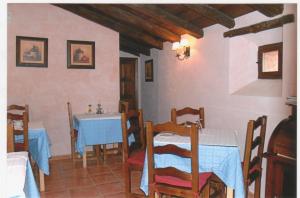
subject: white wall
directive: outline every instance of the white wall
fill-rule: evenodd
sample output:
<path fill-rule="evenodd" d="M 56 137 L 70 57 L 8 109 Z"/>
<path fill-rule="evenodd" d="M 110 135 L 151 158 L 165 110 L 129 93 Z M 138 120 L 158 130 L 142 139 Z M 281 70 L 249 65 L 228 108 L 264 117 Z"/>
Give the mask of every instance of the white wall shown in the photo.
<path fill-rule="evenodd" d="M 283 40 L 284 46 L 283 63 L 282 97 L 243 96 L 230 94 L 230 61 L 230 56 L 229 52 L 231 39 L 223 37 L 223 33 L 229 29 L 219 25 L 215 25 L 208 28 L 204 29 L 204 37 L 198 40 L 189 36 L 188 39 L 191 43 L 191 58 L 180 62 L 175 56 L 175 52 L 171 50 L 171 43 L 164 43 L 164 50 L 160 51 L 154 49 L 156 55 L 152 57 L 158 65 L 155 65 L 156 73 L 155 83 L 150 86 L 146 84 L 143 85 L 142 96 L 155 96 L 155 99 L 151 97 L 142 97 L 142 108 L 153 111 L 145 111 L 145 116 L 159 122 L 170 120 L 170 110 L 172 107 L 181 108 L 185 106 L 197 107 L 201 106 L 205 107 L 206 125 L 209 128 L 221 128 L 237 130 L 238 134 L 238 141 L 241 152 L 241 156 L 243 159 L 244 144 L 245 140 L 246 126 L 249 119 L 254 119 L 262 115 L 267 115 L 268 119 L 265 150 L 270 136 L 276 125 L 290 114 L 291 109 L 285 104 L 286 96 L 292 95 L 296 95 L 296 23 L 285 24 L 283 30 Z M 236 61 L 242 68 L 244 63 L 257 61 L 256 57 L 250 56 L 244 56 L 237 59 Z M 258 13 L 253 13 L 254 21 L 247 21 L 251 24 L 263 21 L 265 17 Z M 288 4 L 283 12 L 288 13 L 296 13 L 296 7 Z M 262 181 L 262 196 L 264 198 L 265 174 Z M 262 38 L 256 38 L 256 34 L 250 37 L 257 41 Z M 266 34 L 262 37 L 266 39 L 272 35 Z M 242 23 L 235 27 L 235 28 L 249 24 Z M 247 15 L 236 19 L 242 21 Z M 240 36 L 244 38 L 248 36 Z"/>
<path fill-rule="evenodd" d="M 51 148 L 53 156 L 58 155 L 70 154 L 70 139 L 67 109 L 67 101 L 71 102 L 74 114 L 86 112 L 89 104 L 92 104 L 94 112 L 96 108 L 96 104 L 100 102 L 103 106 L 104 110 L 117 111 L 119 98 L 119 33 L 83 18 L 70 12 L 49 4 L 8 4 L 8 10 L 11 18 L 7 25 L 8 37 L 7 44 L 8 58 L 8 79 L 7 83 L 8 87 L 8 104 L 29 104 L 31 121 L 39 120 L 43 121 L 51 140 L 52 146 Z M 48 38 L 48 68 L 41 68 L 16 67 L 16 36 L 24 36 Z M 95 41 L 95 69 L 67 69 L 67 40 L 72 40 Z"/>

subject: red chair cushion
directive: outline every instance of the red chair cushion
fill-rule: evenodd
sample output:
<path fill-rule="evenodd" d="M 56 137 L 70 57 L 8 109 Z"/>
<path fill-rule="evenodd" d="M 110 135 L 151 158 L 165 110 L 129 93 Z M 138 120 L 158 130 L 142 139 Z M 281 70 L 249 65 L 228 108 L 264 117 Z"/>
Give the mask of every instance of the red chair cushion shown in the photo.
<path fill-rule="evenodd" d="M 156 175 L 155 178 L 156 183 L 161 183 L 176 186 L 182 187 L 186 187 L 190 188 L 192 187 L 192 183 L 190 181 L 182 180 L 176 177 L 168 176 L 162 176 Z M 208 179 L 212 174 L 212 172 L 206 172 L 204 173 L 199 173 L 199 191 L 205 185 Z"/>
<path fill-rule="evenodd" d="M 145 155 L 145 151 L 141 151 L 143 150 L 132 153 L 129 157 L 127 161 L 127 163 L 134 165 L 136 165 L 143 166 L 144 164 Z"/>
<path fill-rule="evenodd" d="M 14 144 L 15 150 L 15 152 L 20 151 L 25 151 L 25 148 L 24 143 L 16 143 Z"/>

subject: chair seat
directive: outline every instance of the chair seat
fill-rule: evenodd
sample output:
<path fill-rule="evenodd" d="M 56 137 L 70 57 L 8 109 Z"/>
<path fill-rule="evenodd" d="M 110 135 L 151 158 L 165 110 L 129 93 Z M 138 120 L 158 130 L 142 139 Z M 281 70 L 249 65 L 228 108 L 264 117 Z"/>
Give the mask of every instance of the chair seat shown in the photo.
<path fill-rule="evenodd" d="M 182 180 L 176 177 L 168 176 L 162 176 L 156 175 L 155 178 L 156 183 L 161 183 L 170 185 L 175 186 L 190 188 L 192 187 L 192 183 L 190 181 Z M 207 180 L 214 174 L 211 172 L 206 172 L 204 173 L 199 173 L 199 190 L 201 190 L 203 186 L 207 183 Z"/>
<path fill-rule="evenodd" d="M 15 143 L 14 147 L 15 145 L 15 150 L 16 152 L 21 151 L 25 151 L 26 150 L 25 147 L 24 143 Z"/>
<path fill-rule="evenodd" d="M 145 156 L 145 152 L 144 150 L 140 150 L 140 151 L 135 152 L 130 155 L 127 161 L 128 164 L 135 165 L 143 166 L 144 164 Z"/>

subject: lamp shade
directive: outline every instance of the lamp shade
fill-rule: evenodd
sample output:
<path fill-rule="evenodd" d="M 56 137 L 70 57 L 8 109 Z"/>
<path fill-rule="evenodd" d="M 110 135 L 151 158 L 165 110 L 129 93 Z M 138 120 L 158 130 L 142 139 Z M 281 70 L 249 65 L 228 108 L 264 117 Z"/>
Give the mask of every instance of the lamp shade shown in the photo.
<path fill-rule="evenodd" d="M 176 49 L 180 48 L 180 43 L 178 42 L 174 42 L 172 45 L 172 50 L 178 50 Z"/>
<path fill-rule="evenodd" d="M 180 44 L 181 47 L 185 47 L 189 46 L 189 44 L 188 40 L 184 39 L 181 39 Z"/>

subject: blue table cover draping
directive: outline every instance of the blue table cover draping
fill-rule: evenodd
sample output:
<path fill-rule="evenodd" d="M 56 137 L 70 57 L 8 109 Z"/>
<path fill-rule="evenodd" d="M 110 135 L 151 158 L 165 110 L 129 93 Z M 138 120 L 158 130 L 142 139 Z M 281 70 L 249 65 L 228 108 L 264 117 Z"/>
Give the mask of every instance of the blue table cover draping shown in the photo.
<path fill-rule="evenodd" d="M 30 123 L 28 132 L 29 146 L 29 151 L 33 159 L 37 164 L 40 170 L 42 170 L 46 175 L 50 175 L 49 168 L 49 158 L 51 157 L 50 144 L 50 140 L 49 138 L 46 130 L 41 122 L 32 122 L 34 123 Z M 19 135 L 15 137 L 17 142 L 18 141 L 22 141 L 23 139 L 23 135 Z M 36 128 L 30 128 L 31 124 L 35 126 L 39 126 Z"/>
<path fill-rule="evenodd" d="M 101 144 L 107 144 L 118 143 L 123 142 L 122 137 L 121 118 L 121 114 L 114 115 L 110 118 L 105 115 L 101 115 L 91 114 L 89 119 L 89 114 L 82 116 L 74 116 L 74 128 L 78 130 L 78 134 L 76 146 L 77 151 L 82 155 L 86 146 L 96 145 Z M 134 137 L 133 135 L 129 137 L 129 143 L 134 142 Z M 84 119 L 80 118 L 84 117 Z"/>
<path fill-rule="evenodd" d="M 35 180 L 30 163 L 29 159 L 27 162 L 26 172 L 26 176 L 25 181 L 24 190 L 26 197 L 27 198 L 39 198 L 40 196 L 40 194 L 37 186 Z"/>

